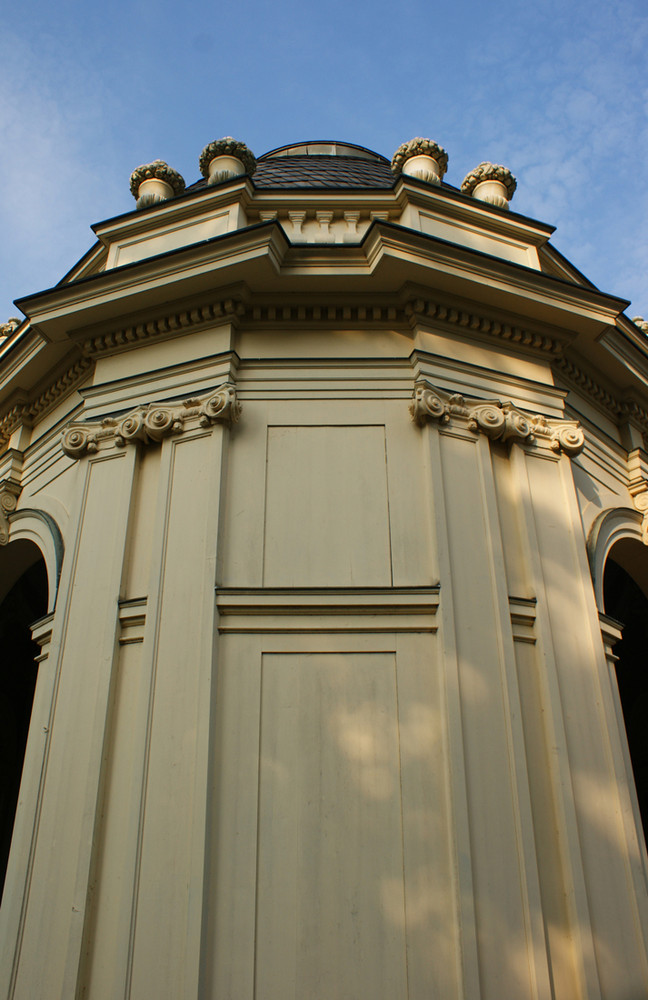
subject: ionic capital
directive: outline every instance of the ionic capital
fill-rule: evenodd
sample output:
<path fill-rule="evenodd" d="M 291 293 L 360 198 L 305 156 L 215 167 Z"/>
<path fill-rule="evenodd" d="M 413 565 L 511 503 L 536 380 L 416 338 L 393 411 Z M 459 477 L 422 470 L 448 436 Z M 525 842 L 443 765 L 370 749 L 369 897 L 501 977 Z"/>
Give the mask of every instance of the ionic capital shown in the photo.
<path fill-rule="evenodd" d="M 545 447 L 556 453 L 563 453 L 573 457 L 581 452 L 585 442 L 584 435 L 577 421 L 565 419 L 550 419 L 540 415 L 531 415 L 523 412 L 508 401 L 467 399 L 461 394 L 449 394 L 422 380 L 416 383 L 410 410 L 413 419 L 420 427 L 429 421 L 444 425 L 454 421 L 475 433 L 482 433 L 492 440 L 505 442 L 514 441 L 524 445 Z"/>
<path fill-rule="evenodd" d="M 140 442 L 144 445 L 159 442 L 172 435 L 180 434 L 192 427 L 206 427 L 219 423 L 230 425 L 238 419 L 242 407 L 237 399 L 235 387 L 229 383 L 224 383 L 214 392 L 203 397 L 188 399 L 179 404 L 150 404 L 138 406 L 123 417 L 115 418 L 109 417 L 100 422 L 73 423 L 63 432 L 61 444 L 63 450 L 70 458 L 78 459 L 88 453 L 93 453 L 104 447 L 122 447 Z"/>

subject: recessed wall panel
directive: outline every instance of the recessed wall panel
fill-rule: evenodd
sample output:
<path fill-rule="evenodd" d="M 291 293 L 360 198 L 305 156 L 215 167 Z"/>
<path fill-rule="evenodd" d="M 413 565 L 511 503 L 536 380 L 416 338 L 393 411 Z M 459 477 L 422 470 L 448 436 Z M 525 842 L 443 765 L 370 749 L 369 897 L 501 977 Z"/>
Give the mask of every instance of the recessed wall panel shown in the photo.
<path fill-rule="evenodd" d="M 370 998 L 396 1000 L 407 996 L 399 743 L 395 656 L 389 653 L 265 654 L 262 660 L 255 970 L 255 1000 L 285 1000 L 309 997 Z"/>
<path fill-rule="evenodd" d="M 272 426 L 268 427 L 264 559 L 264 583 L 268 586 L 390 586 L 392 580 L 391 567 L 385 436 L 384 426 Z"/>

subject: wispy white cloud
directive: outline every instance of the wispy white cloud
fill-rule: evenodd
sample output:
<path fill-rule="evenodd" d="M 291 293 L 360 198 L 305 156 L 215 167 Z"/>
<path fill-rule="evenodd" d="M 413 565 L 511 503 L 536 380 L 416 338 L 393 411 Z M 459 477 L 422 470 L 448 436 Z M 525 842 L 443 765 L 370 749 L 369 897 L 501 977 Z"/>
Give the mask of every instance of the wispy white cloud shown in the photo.
<path fill-rule="evenodd" d="M 101 79 L 80 66 L 58 69 L 59 53 L 53 40 L 48 58 L 38 57 L 26 41 L 6 33 L 0 42 L 0 61 L 4 71 L 0 83 L 0 133 L 3 137 L 3 151 L 0 160 L 0 267 L 0 318 L 15 311 L 11 299 L 56 282 L 94 240 L 88 226 L 97 216 L 97 209 L 111 202 L 120 205 L 116 175 L 102 145 L 102 107 L 107 95 Z"/>
<path fill-rule="evenodd" d="M 642 85 L 648 22 L 639 4 L 628 0 L 612 7 L 599 1 L 564 5 L 547 0 L 516 18 L 511 6 L 500 8 L 498 27 L 483 49 L 474 49 L 476 72 L 466 89 L 461 119 L 466 127 L 458 142 L 462 160 L 470 149 L 472 167 L 479 147 L 478 158 L 505 162 L 517 175 L 519 184 L 512 208 L 558 226 L 553 243 L 601 288 L 633 300 L 632 312 L 648 312 L 648 278 L 645 229 L 648 212 L 648 192 L 643 180 L 648 152 L 647 92 Z"/>
<path fill-rule="evenodd" d="M 554 244 L 604 290 L 633 299 L 633 311 L 648 314 L 648 255 L 644 233 L 648 196 L 643 180 L 648 152 L 648 89 L 643 82 L 648 23 L 641 0 L 622 0 L 612 8 L 606 0 L 540 0 L 535 5 L 503 0 L 496 5 L 460 0 L 450 5 L 428 0 L 403 0 L 397 17 L 389 0 L 375 0 L 370 21 L 361 7 L 333 0 L 323 8 L 282 0 L 269 7 L 261 0 L 224 7 L 197 0 L 188 19 L 168 0 L 115 1 L 109 17 L 74 0 L 63 0 L 55 16 L 37 0 L 24 0 L 34 16 L 30 26 L 17 14 L 0 41 L 0 126 L 4 137 L 0 168 L 0 321 L 11 310 L 11 298 L 56 281 L 91 244 L 90 222 L 131 208 L 127 174 L 139 163 L 160 155 L 194 181 L 200 148 L 213 137 L 231 132 L 248 142 L 256 152 L 302 138 L 347 138 L 390 155 L 399 143 L 419 133 L 445 144 L 450 156 L 449 182 L 455 184 L 483 158 L 505 163 L 519 178 L 513 209 L 557 225 Z"/>

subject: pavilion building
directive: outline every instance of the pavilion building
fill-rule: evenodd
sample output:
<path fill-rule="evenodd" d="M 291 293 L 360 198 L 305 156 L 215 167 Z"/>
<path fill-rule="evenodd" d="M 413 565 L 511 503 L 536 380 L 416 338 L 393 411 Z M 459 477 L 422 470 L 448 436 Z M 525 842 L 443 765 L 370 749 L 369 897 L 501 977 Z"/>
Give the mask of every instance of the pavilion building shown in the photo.
<path fill-rule="evenodd" d="M 133 172 L 134 211 L 94 225 L 96 243 L 56 286 L 17 302 L 26 319 L 5 324 L 0 351 L 0 622 L 3 704 L 2 864 L 6 871 L 0 918 L 0 997 L 15 1000 L 635 1000 L 648 996 L 646 652 L 648 635 L 648 325 L 624 315 L 628 302 L 598 290 L 550 244 L 553 228 L 509 209 L 516 182 L 507 169 L 483 162 L 458 188 L 444 180 L 448 155 L 430 139 L 404 143 L 392 160 L 349 142 L 307 142 L 255 156 L 229 137 L 207 145 L 199 161 L 203 179 L 190 186 L 162 160 Z"/>

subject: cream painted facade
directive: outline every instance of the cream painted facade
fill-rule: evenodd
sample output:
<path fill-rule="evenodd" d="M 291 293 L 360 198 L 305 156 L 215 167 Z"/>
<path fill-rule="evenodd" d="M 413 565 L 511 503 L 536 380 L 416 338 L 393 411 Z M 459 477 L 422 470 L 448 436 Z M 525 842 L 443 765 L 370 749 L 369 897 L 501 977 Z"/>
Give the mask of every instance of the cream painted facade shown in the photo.
<path fill-rule="evenodd" d="M 645 504 L 648 497 L 648 339 L 622 312 L 627 303 L 594 289 L 549 243 L 552 228 L 404 171 L 390 184 L 263 185 L 244 173 L 96 225 L 97 244 L 56 287 L 19 302 L 27 318 L 0 347 L 1 596 L 31 564 L 43 559 L 48 581 L 47 614 L 33 627 L 41 652 L 0 920 L 0 997 L 23 1000 L 637 1000 L 648 995 L 646 852 L 614 668 L 618 625 L 605 614 L 603 576 L 610 551 L 648 593 Z M 258 169 L 301 157 L 306 171 L 382 168 L 382 157 L 350 144 L 310 144 L 265 154 Z"/>

